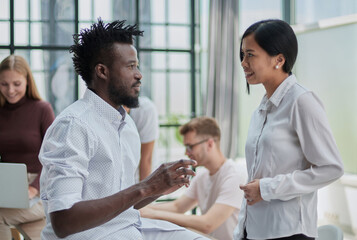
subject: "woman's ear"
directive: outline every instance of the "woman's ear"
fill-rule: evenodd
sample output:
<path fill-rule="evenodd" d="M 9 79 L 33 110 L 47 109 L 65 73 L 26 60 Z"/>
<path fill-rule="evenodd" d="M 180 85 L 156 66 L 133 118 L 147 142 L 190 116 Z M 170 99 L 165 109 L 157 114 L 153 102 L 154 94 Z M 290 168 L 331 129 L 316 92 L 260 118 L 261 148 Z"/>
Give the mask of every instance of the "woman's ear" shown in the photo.
<path fill-rule="evenodd" d="M 103 64 L 99 63 L 95 66 L 95 74 L 98 79 L 105 79 L 105 80 L 109 78 L 109 71 L 108 67 Z"/>
<path fill-rule="evenodd" d="M 275 65 L 277 69 L 280 68 L 282 68 L 285 63 L 285 58 L 283 54 L 278 54 L 275 58 L 275 63 L 276 61 Z"/>

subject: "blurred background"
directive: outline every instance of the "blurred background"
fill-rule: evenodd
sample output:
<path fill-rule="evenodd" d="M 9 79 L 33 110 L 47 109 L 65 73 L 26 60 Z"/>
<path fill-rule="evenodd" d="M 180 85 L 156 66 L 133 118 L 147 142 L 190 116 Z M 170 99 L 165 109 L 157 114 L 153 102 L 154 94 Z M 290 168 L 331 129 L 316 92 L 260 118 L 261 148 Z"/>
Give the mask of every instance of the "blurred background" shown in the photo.
<path fill-rule="evenodd" d="M 29 62 L 42 97 L 51 103 L 56 114 L 83 95 L 85 86 L 82 80 L 74 71 L 70 54 L 68 50 L 73 41 L 72 35 L 89 26 L 100 17 L 106 22 L 126 19 L 128 24 L 138 24 L 140 29 L 145 31 L 143 37 L 135 40 L 143 76 L 141 95 L 146 96 L 153 100 L 158 110 L 160 123 L 160 137 L 156 147 L 158 159 L 163 162 L 184 158 L 184 148 L 177 127 L 196 116 L 206 115 L 216 117 L 222 129 L 222 147 L 226 156 L 239 160 L 244 160 L 244 146 L 251 114 L 258 105 L 264 93 L 263 86 L 252 86 L 250 96 L 246 92 L 244 75 L 241 70 L 239 58 L 240 37 L 249 25 L 261 19 L 274 18 L 282 19 L 291 24 L 297 35 L 299 44 L 299 54 L 293 72 L 302 84 L 315 92 L 323 102 L 345 166 L 345 175 L 338 181 L 319 192 L 319 224 L 333 223 L 341 227 L 347 236 L 354 240 L 357 232 L 357 144 L 357 0 L 352 0 L 0 0 L 0 60 L 13 53 L 25 57 Z"/>

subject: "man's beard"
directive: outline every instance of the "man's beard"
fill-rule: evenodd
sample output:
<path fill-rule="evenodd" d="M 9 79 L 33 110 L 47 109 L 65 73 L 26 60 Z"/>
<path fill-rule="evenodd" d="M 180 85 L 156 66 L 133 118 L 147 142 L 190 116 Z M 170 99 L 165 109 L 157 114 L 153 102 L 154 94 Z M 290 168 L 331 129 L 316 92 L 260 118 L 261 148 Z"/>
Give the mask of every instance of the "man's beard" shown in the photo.
<path fill-rule="evenodd" d="M 137 108 L 139 105 L 139 101 L 138 96 L 130 96 L 127 94 L 127 90 L 125 87 L 121 86 L 117 88 L 114 85 L 112 81 L 110 81 L 108 87 L 109 98 L 114 104 L 119 105 L 124 105 L 129 108 Z"/>

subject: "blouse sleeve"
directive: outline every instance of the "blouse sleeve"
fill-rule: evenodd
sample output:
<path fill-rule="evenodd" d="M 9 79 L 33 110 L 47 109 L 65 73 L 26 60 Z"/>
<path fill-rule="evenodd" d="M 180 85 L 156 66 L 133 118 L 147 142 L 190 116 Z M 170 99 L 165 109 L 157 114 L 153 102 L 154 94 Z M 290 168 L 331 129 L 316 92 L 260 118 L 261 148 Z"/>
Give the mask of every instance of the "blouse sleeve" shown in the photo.
<path fill-rule="evenodd" d="M 264 178 L 260 180 L 260 187 L 262 198 L 267 201 L 272 199 L 289 200 L 302 194 L 306 194 L 312 192 L 333 182 L 343 175 L 343 164 L 335 141 L 328 123 L 327 117 L 321 102 L 312 92 L 308 92 L 301 95 L 292 107 L 290 122 L 292 126 L 295 130 L 298 137 L 300 146 L 306 159 L 310 163 L 310 167 L 304 170 L 296 170 L 291 173 L 278 175 L 272 178 Z"/>
<path fill-rule="evenodd" d="M 50 103 L 46 102 L 41 102 L 44 103 L 40 105 L 42 109 L 41 114 L 41 121 L 40 125 L 41 137 L 41 141 L 42 141 L 46 132 L 48 128 L 52 123 L 53 122 L 55 117 L 54 112 Z M 39 191 L 40 191 L 40 176 L 41 170 L 38 174 L 38 175 L 30 185 L 31 186 L 35 188 Z"/>
<path fill-rule="evenodd" d="M 55 118 L 54 112 L 52 107 L 51 104 L 46 102 L 46 104 L 45 104 L 42 112 L 41 123 L 41 133 L 42 139 L 43 139 L 46 132 L 49 126 L 51 125 Z"/>

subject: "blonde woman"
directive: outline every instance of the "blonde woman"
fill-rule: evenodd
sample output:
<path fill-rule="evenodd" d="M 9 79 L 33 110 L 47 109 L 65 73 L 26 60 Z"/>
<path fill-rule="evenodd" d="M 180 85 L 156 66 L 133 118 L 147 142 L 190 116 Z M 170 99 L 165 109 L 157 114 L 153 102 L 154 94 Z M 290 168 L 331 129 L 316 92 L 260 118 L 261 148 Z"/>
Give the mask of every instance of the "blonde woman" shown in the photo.
<path fill-rule="evenodd" d="M 45 132 L 54 119 L 54 113 L 50 104 L 42 100 L 37 90 L 29 65 L 23 57 L 14 55 L 10 55 L 0 63 L 0 154 L 2 162 L 19 163 L 25 163 L 27 167 L 29 183 L 28 191 L 29 195 L 29 200 L 39 196 L 39 179 L 42 167 L 41 163 L 39 162 L 38 155 Z M 10 226 L 15 226 L 22 229 L 31 239 L 40 239 L 40 235 L 43 225 L 43 220 L 45 216 L 41 201 L 37 201 L 30 209 L 10 209 L 0 208 L 0 240 L 11 240 Z M 27 223 L 31 223 L 31 227 L 28 226 Z"/>

